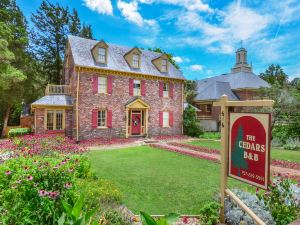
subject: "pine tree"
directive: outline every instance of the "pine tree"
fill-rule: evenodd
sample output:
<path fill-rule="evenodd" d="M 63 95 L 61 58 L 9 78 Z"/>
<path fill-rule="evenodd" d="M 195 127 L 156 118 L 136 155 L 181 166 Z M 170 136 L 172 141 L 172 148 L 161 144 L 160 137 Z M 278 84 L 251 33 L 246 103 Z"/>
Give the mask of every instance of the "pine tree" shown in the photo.
<path fill-rule="evenodd" d="M 84 38 L 93 39 L 93 37 L 91 25 L 85 25 L 84 22 L 81 30 L 79 36 Z"/>
<path fill-rule="evenodd" d="M 77 36 L 79 36 L 81 32 L 82 28 L 81 27 L 81 23 L 79 18 L 78 13 L 75 8 L 74 10 L 73 8 L 73 14 L 70 14 L 69 17 L 70 18 L 69 21 L 69 30 L 70 34 Z"/>
<path fill-rule="evenodd" d="M 240 173 L 241 168 L 246 169 L 248 168 L 248 164 L 244 157 L 244 149 L 239 146 L 239 142 L 242 141 L 243 141 L 243 129 L 241 125 L 238 129 L 238 134 L 235 140 L 234 145 L 234 149 L 231 155 L 231 160 L 233 164 L 234 167 L 238 168 L 238 174 L 239 178 L 241 175 L 241 171 Z"/>

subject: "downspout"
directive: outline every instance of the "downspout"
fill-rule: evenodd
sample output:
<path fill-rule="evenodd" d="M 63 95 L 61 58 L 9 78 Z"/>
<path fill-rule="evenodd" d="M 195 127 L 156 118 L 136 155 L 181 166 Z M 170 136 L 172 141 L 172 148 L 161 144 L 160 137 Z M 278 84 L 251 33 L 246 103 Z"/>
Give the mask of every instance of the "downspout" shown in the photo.
<path fill-rule="evenodd" d="M 80 73 L 80 67 L 78 67 L 77 74 L 77 89 L 76 104 L 76 141 L 78 144 L 79 140 L 79 115 L 78 111 L 79 107 L 79 85 L 80 77 L 79 79 Z"/>
<path fill-rule="evenodd" d="M 184 81 L 182 84 L 182 135 L 184 130 L 183 127 L 183 121 L 184 107 Z"/>

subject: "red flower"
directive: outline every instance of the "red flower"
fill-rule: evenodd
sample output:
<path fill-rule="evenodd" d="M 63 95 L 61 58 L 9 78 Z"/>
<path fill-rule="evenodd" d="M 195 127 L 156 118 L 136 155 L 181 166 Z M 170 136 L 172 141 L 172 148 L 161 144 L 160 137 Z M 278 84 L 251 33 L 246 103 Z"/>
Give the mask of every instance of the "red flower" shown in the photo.
<path fill-rule="evenodd" d="M 189 217 L 186 216 L 182 217 L 182 219 L 183 223 L 187 224 L 188 222 L 188 218 Z"/>

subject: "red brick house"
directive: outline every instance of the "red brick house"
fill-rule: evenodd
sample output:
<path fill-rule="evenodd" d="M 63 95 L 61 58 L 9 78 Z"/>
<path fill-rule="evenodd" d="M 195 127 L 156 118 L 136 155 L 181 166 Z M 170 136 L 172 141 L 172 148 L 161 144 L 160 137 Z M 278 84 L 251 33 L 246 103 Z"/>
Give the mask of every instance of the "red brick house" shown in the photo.
<path fill-rule="evenodd" d="M 48 85 L 45 96 L 34 102 L 31 106 L 34 112 L 35 133 L 62 133 L 77 140 L 100 137 L 108 138 L 115 137 L 148 136 L 182 134 L 183 96 L 183 84 L 184 78 L 181 72 L 172 65 L 165 54 L 111 44 L 101 41 L 91 40 L 69 35 L 65 54 L 64 71 L 65 85 Z"/>
<path fill-rule="evenodd" d="M 212 105 L 214 101 L 218 101 L 223 94 L 226 94 L 230 100 L 250 100 L 259 97 L 259 89 L 262 87 L 269 87 L 269 84 L 252 72 L 252 66 L 248 65 L 247 60 L 247 52 L 245 48 L 241 48 L 236 51 L 236 63 L 229 73 L 200 80 L 197 81 L 197 95 L 194 104 L 200 111 L 197 112 L 198 118 L 206 131 L 218 131 L 220 127 L 220 107 L 213 107 Z M 230 111 L 240 112 L 242 108 L 231 108 Z"/>

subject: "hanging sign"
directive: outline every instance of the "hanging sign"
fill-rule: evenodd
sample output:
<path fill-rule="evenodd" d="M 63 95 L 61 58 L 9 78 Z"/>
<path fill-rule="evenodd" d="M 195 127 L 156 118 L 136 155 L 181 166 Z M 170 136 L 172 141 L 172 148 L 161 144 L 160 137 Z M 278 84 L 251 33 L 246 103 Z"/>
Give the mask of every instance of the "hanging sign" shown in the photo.
<path fill-rule="evenodd" d="M 271 115 L 267 113 L 230 113 L 229 132 L 229 168 L 228 172 L 230 177 L 237 179 L 258 187 L 266 189 L 268 185 L 270 172 L 270 121 Z"/>

